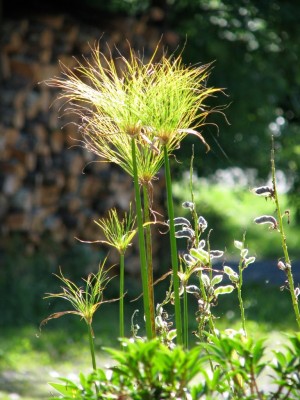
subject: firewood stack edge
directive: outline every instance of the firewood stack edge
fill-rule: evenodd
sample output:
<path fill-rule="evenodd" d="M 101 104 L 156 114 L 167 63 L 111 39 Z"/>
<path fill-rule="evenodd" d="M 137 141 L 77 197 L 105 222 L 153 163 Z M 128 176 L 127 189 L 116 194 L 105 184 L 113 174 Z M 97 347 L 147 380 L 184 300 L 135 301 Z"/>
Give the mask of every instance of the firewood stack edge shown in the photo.
<path fill-rule="evenodd" d="M 35 251 L 45 239 L 63 246 L 72 246 L 77 238 L 88 241 L 103 239 L 101 231 L 94 221 L 104 216 L 110 207 L 115 207 L 121 211 L 125 211 L 133 198 L 132 179 L 121 171 L 118 166 L 101 162 L 79 145 L 80 135 L 75 124 L 70 123 L 67 116 L 61 113 L 62 103 L 57 100 L 58 91 L 42 83 L 46 80 L 60 74 L 59 61 L 71 68 L 75 63 L 75 59 L 90 55 L 92 45 L 99 41 L 112 48 L 115 46 L 122 52 L 128 40 L 134 48 L 143 49 L 144 53 L 152 54 L 161 36 L 160 30 L 148 23 L 149 17 L 137 19 L 121 17 L 99 24 L 100 28 L 92 27 L 66 15 L 41 15 L 18 20 L 5 20 L 2 27 L 1 43 L 0 144 L 0 197 L 1 251 L 5 252 L 6 245 L 16 233 L 24 238 L 25 253 Z M 155 184 L 154 209 L 165 216 L 161 193 L 164 181 L 162 176 Z M 178 39 L 175 33 L 166 32 L 161 43 L 168 48 L 176 46 Z M 130 264 L 133 273 L 137 269 L 138 259 L 137 254 Z M 159 244 L 153 251 L 159 251 Z"/>

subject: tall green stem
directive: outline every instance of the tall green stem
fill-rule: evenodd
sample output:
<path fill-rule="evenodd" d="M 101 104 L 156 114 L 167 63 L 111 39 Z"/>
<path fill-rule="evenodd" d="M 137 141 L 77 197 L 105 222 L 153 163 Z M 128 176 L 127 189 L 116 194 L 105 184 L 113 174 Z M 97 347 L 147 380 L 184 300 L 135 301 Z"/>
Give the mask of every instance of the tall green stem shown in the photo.
<path fill-rule="evenodd" d="M 144 232 L 142 210 L 140 191 L 138 177 L 138 173 L 136 159 L 136 145 L 135 140 L 136 139 L 132 138 L 132 157 L 133 171 L 134 183 L 135 195 L 136 207 L 138 230 L 138 237 L 140 257 L 141 269 L 141 273 L 143 292 L 143 297 L 144 311 L 146 322 L 146 330 L 147 338 L 150 339 L 154 337 L 154 332 L 152 332 L 151 321 L 150 309 L 149 294 L 148 277 L 147 272 L 147 263 L 145 245 Z"/>
<path fill-rule="evenodd" d="M 285 260 L 286 267 L 285 272 L 287 277 L 289 289 L 291 296 L 292 303 L 295 316 L 299 329 L 300 327 L 300 315 L 298 303 L 295 291 L 293 276 L 291 268 L 291 264 L 289 256 L 288 251 L 284 229 L 282 220 L 282 216 L 279 202 L 276 182 L 275 169 L 274 143 L 272 143 L 271 159 L 272 181 L 273 185 L 274 197 L 275 202 L 278 222 L 278 226 L 281 238 L 281 242 Z"/>
<path fill-rule="evenodd" d="M 190 165 L 190 174 L 189 181 L 191 198 L 192 204 L 193 202 L 192 216 L 194 224 L 195 238 L 195 247 L 197 248 L 199 244 L 199 231 L 198 216 L 195 205 L 194 193 L 193 186 L 193 172 L 194 152 L 194 144 L 192 147 L 192 153 Z"/>
<path fill-rule="evenodd" d="M 124 333 L 124 284 L 125 264 L 125 257 L 123 253 L 120 253 L 120 295 L 119 314 L 119 334 L 120 338 L 123 338 L 125 334 Z"/>
<path fill-rule="evenodd" d="M 238 298 L 240 309 L 241 314 L 242 328 L 243 330 L 245 335 L 247 336 L 245 319 L 245 315 L 243 302 L 242 293 L 243 277 L 243 273 L 242 264 L 240 261 L 239 268 L 239 279 L 237 287 L 238 294 Z"/>
<path fill-rule="evenodd" d="M 154 300 L 153 277 L 153 270 L 152 247 L 152 241 L 151 228 L 149 223 L 150 221 L 150 213 L 149 194 L 148 185 L 144 184 L 143 186 L 144 222 L 146 223 L 145 230 L 146 253 L 147 263 L 148 280 L 149 298 L 150 313 L 151 321 L 151 328 L 155 335 L 155 313 Z"/>
<path fill-rule="evenodd" d="M 170 223 L 170 236 L 171 258 L 173 274 L 174 293 L 175 301 L 175 318 L 177 334 L 177 344 L 183 344 L 182 333 L 181 308 L 180 304 L 179 289 L 178 264 L 178 259 L 176 239 L 175 235 L 174 214 L 173 204 L 172 189 L 172 184 L 171 177 L 170 166 L 167 148 L 168 147 L 164 146 L 164 156 L 165 172 L 167 195 L 168 215 Z"/>
<path fill-rule="evenodd" d="M 95 355 L 94 343 L 94 339 L 93 330 L 91 324 L 87 324 L 88 326 L 88 333 L 90 349 L 92 361 L 92 365 L 94 372 L 97 369 Z"/>
<path fill-rule="evenodd" d="M 96 371 L 97 368 L 95 355 L 94 340 L 94 335 L 91 323 L 86 325 L 88 326 L 88 333 L 90 349 L 92 361 L 92 366 L 94 371 Z M 98 387 L 95 381 L 95 389 L 98 396 Z"/>
<path fill-rule="evenodd" d="M 183 328 L 184 326 L 183 333 L 184 346 L 187 350 L 188 348 L 188 299 L 186 289 L 186 287 L 184 287 L 183 302 L 184 309 L 183 320 Z"/>

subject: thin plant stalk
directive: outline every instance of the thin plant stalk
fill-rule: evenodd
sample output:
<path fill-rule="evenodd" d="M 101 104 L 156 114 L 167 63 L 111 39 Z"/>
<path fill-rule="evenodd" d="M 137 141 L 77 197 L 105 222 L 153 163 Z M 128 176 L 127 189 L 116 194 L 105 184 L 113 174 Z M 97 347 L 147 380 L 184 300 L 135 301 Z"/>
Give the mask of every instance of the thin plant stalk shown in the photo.
<path fill-rule="evenodd" d="M 121 339 L 125 336 L 124 321 L 124 284 L 125 264 L 125 258 L 124 253 L 121 253 L 120 256 L 120 295 L 119 314 L 119 333 Z"/>
<path fill-rule="evenodd" d="M 242 296 L 243 276 L 244 264 L 245 258 L 241 256 L 240 259 L 238 267 L 239 272 L 239 276 L 238 281 L 236 284 L 238 294 L 238 298 L 241 316 L 241 318 L 242 328 L 245 336 L 247 336 L 246 325 L 246 320 L 245 316 L 244 305 Z M 245 234 L 244 232 L 242 244 L 242 246 L 244 250 L 245 242 Z"/>
<path fill-rule="evenodd" d="M 194 206 L 193 205 L 192 215 L 194 223 L 195 239 L 195 247 L 198 247 L 199 243 L 199 234 L 198 217 L 195 205 L 194 193 L 193 186 L 194 188 L 193 181 L 193 173 L 194 153 L 194 144 L 192 147 L 192 153 L 190 165 L 190 171 L 189 182 L 190 188 L 191 200 Z"/>
<path fill-rule="evenodd" d="M 245 335 L 246 337 L 247 335 L 246 326 L 246 322 L 242 294 L 243 276 L 243 271 L 242 264 L 240 261 L 239 266 L 239 279 L 237 287 L 238 297 L 239 305 L 241 314 L 241 318 L 242 328 Z"/>
<path fill-rule="evenodd" d="M 140 191 L 138 177 L 136 157 L 136 145 L 135 140 L 133 137 L 131 141 L 132 153 L 132 157 L 133 173 L 135 194 L 136 206 L 138 233 L 139 250 L 140 254 L 141 272 L 143 293 L 143 297 L 144 311 L 146 322 L 146 330 L 147 338 L 151 340 L 154 336 L 154 332 L 152 330 L 151 321 L 148 280 L 147 263 L 145 244 L 142 210 Z"/>
<path fill-rule="evenodd" d="M 88 328 L 88 333 L 90 350 L 92 362 L 93 371 L 96 371 L 97 369 L 96 359 L 95 354 L 94 339 L 94 335 L 93 331 L 92 326 L 91 324 L 87 324 Z M 98 393 L 98 388 L 96 382 L 95 383 L 95 388 L 97 395 Z"/>
<path fill-rule="evenodd" d="M 87 324 L 88 328 L 88 333 L 90 349 L 92 362 L 92 366 L 94 371 L 96 371 L 97 368 L 95 354 L 94 341 L 94 337 L 93 330 L 91 324 Z"/>
<path fill-rule="evenodd" d="M 167 147 L 168 146 L 164 145 L 164 153 L 165 175 L 166 179 L 167 199 L 168 212 L 170 232 L 170 237 L 171 257 L 173 276 L 174 293 L 175 305 L 175 319 L 177 334 L 177 343 L 183 345 L 182 330 L 181 307 L 180 303 L 179 288 L 178 265 L 178 260 L 176 239 L 175 235 L 174 214 L 173 202 L 172 193 L 172 186 L 170 166 Z"/>
<path fill-rule="evenodd" d="M 300 315 L 298 303 L 297 298 L 295 293 L 295 289 L 293 276 L 291 268 L 291 263 L 288 251 L 286 240 L 286 236 L 284 230 L 281 211 L 279 201 L 276 182 L 275 169 L 274 141 L 272 144 L 271 157 L 272 182 L 273 184 L 274 198 L 276 206 L 277 217 L 278 221 L 278 227 L 280 234 L 281 238 L 281 242 L 286 266 L 285 272 L 287 277 L 289 289 L 291 296 L 292 304 L 295 315 L 296 321 L 298 325 L 298 328 L 300 328 Z"/>
<path fill-rule="evenodd" d="M 150 213 L 149 194 L 148 185 L 144 183 L 143 188 L 143 198 L 144 208 L 143 206 L 144 213 L 145 233 L 145 237 L 146 251 L 148 280 L 149 300 L 150 311 L 151 325 L 152 333 L 153 331 L 155 335 L 155 313 L 154 300 L 153 277 L 153 269 L 152 246 L 152 239 L 150 223 Z"/>
<path fill-rule="evenodd" d="M 188 348 L 188 343 L 189 345 L 188 338 L 188 314 L 188 298 L 186 290 L 186 287 L 184 287 L 183 300 L 183 307 L 184 311 L 183 314 L 183 336 L 184 346 L 187 350 Z"/>

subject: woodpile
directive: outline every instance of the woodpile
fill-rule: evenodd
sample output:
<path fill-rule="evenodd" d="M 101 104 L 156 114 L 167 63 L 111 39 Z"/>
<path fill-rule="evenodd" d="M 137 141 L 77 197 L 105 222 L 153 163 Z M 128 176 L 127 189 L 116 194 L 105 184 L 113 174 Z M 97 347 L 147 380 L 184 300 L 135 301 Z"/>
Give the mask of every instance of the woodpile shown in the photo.
<path fill-rule="evenodd" d="M 67 116 L 61 116 L 61 104 L 57 99 L 57 91 L 39 83 L 60 73 L 59 62 L 71 67 L 75 64 L 74 57 L 89 56 L 91 46 L 100 39 L 111 48 L 118 47 L 122 53 L 126 46 L 126 39 L 136 48 L 145 49 L 145 55 L 153 53 L 162 33 L 156 28 L 149 26 L 146 19 L 119 18 L 103 26 L 103 30 L 85 25 L 65 15 L 50 15 L 14 20 L 4 20 L 1 37 L 1 56 L 0 131 L 0 199 L 1 251 L 5 251 L 5 243 L 15 233 L 22 233 L 26 239 L 25 245 L 33 242 L 38 246 L 41 241 L 50 239 L 63 245 L 73 245 L 76 236 L 84 240 L 96 240 L 102 237 L 98 227 L 93 221 L 99 219 L 112 206 L 124 211 L 132 198 L 132 180 L 117 167 L 106 163 L 97 163 L 92 155 L 79 146 L 75 146 L 80 136 L 76 126 L 69 123 Z M 177 37 L 170 32 L 165 35 L 169 42 L 165 44 L 169 47 L 176 45 Z M 160 192 L 158 188 L 155 208 L 162 213 Z M 132 261 L 133 270 L 138 263 L 137 259 Z M 163 186 L 162 178 L 157 184 Z"/>

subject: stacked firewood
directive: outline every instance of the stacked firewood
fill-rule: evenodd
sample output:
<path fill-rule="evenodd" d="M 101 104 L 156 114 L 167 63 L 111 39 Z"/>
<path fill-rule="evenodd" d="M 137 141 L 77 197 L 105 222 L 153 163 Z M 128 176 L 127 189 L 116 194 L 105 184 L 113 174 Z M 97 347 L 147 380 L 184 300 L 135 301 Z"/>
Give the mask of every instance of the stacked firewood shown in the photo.
<path fill-rule="evenodd" d="M 78 145 L 81 138 L 73 116 L 71 120 L 61 112 L 62 102 L 57 100 L 58 92 L 44 84 L 45 80 L 60 74 L 59 61 L 71 68 L 75 63 L 75 57 L 88 57 L 94 44 L 99 41 L 111 48 L 117 47 L 122 53 L 127 47 L 127 40 L 136 48 L 142 49 L 145 55 L 152 54 L 161 36 L 158 29 L 148 24 L 146 19 L 119 18 L 103 26 L 103 30 L 85 25 L 65 15 L 37 16 L 20 20 L 4 21 L 1 37 L 1 50 L 0 141 L 0 222 L 3 247 L 12 234 L 18 232 L 24 236 L 28 245 L 34 243 L 37 247 L 41 241 L 50 238 L 58 243 L 73 245 L 76 236 L 83 240 L 98 240 L 102 238 L 100 230 L 93 221 L 103 216 L 109 208 L 115 207 L 124 212 L 132 199 L 132 179 L 121 171 L 117 166 L 97 161 L 94 156 Z M 156 195 L 154 208 L 164 215 L 160 188 L 165 184 L 160 178 L 155 191 Z M 177 36 L 167 32 L 161 44 L 170 47 L 176 45 Z"/>

